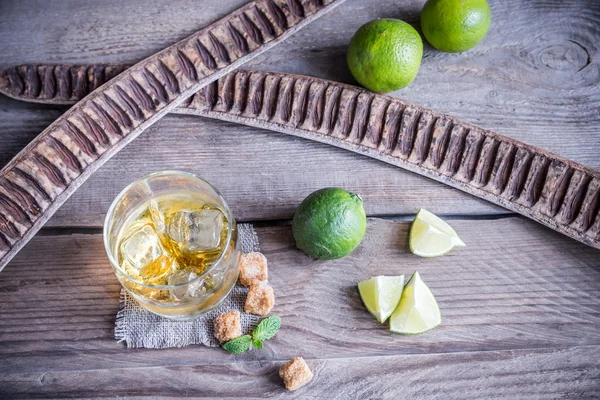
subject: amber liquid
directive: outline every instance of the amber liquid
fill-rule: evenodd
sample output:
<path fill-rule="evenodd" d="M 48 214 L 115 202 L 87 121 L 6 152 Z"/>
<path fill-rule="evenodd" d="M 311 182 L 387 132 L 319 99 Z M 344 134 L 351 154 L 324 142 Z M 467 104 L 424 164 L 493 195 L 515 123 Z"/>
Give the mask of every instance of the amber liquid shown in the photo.
<path fill-rule="evenodd" d="M 119 264 L 132 277 L 152 285 L 167 285 L 166 274 L 160 274 L 161 269 L 173 268 L 175 270 L 186 270 L 200 275 L 218 258 L 225 246 L 228 232 L 227 227 L 228 221 L 223 213 L 223 224 L 218 247 L 207 251 L 186 251 L 181 244 L 173 240 L 168 233 L 168 228 L 171 224 L 173 218 L 178 212 L 183 211 L 216 210 L 220 212 L 219 208 L 207 202 L 198 194 L 178 193 L 153 197 L 144 202 L 134 211 L 123 225 L 119 233 L 117 243 Z M 129 238 L 143 226 L 150 226 L 160 238 L 164 252 L 158 261 L 146 266 L 139 271 L 127 262 L 123 252 L 123 242 Z M 164 275 L 164 279 L 160 277 Z"/>
<path fill-rule="evenodd" d="M 123 285 L 150 310 L 160 315 L 173 317 L 190 315 L 205 312 L 215 307 L 229 292 L 237 279 L 239 250 L 236 246 L 237 239 L 234 220 L 232 234 L 228 243 L 228 220 L 218 207 L 205 199 L 201 194 L 196 193 L 176 192 L 152 197 L 140 204 L 123 223 L 116 240 L 116 252 L 121 269 L 134 280 L 124 278 L 120 279 Z M 192 212 L 201 210 L 218 211 L 223 219 L 217 247 L 207 250 L 191 251 L 179 241 L 173 240 L 170 234 L 170 227 L 179 212 Z M 161 253 L 153 254 L 150 261 L 141 268 L 133 266 L 124 252 L 126 248 L 123 244 L 142 229 L 149 233 L 152 238 L 159 237 Z M 171 277 L 177 273 L 190 276 L 190 296 L 176 296 L 174 289 L 149 287 L 146 285 L 172 285 Z M 208 273 L 202 275 L 218 260 L 219 264 Z M 177 290 L 187 293 L 185 285 Z"/>

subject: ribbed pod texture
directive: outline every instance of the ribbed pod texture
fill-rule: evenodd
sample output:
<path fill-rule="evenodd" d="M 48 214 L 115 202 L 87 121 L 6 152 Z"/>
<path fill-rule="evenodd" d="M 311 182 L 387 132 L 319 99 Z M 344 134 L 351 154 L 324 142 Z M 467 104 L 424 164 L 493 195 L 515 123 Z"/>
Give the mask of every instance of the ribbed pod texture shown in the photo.
<path fill-rule="evenodd" d="M 315 139 L 380 159 L 441 181 L 525 215 L 589 245 L 600 248 L 600 173 L 540 149 L 420 106 L 387 96 L 375 94 L 353 86 L 307 77 L 256 71 L 235 71 L 201 90 L 183 107 L 174 111 L 238 122 Z"/>
<path fill-rule="evenodd" d="M 41 134 L 0 171 L 0 269 L 86 178 L 112 155 L 152 123 L 203 86 L 237 67 L 247 60 L 281 40 L 343 0 L 255 0 L 208 27 L 126 70 L 121 66 L 48 66 L 43 65 L 21 66 L 4 70 L 0 76 L 0 87 L 3 92 L 13 97 L 43 102 L 67 103 L 82 99 Z"/>
<path fill-rule="evenodd" d="M 598 172 L 550 153 L 440 113 L 384 95 L 375 94 L 353 86 L 308 77 L 266 72 L 237 70 L 204 87 L 172 112 L 206 116 L 303 136 L 323 141 L 403 167 L 446 183 L 520 213 L 594 247 L 600 247 L 600 176 Z M 71 104 L 127 68 L 121 65 L 74 66 L 54 65 L 12 67 L 4 71 L 5 85 L 0 91 L 18 99 Z M 73 170 L 82 170 L 81 157 L 93 157 L 98 145 L 110 145 L 109 136 L 89 122 L 93 138 L 78 134 L 78 126 L 67 121 L 64 129 L 77 146 L 67 147 L 68 141 L 59 142 L 63 147 L 54 146 L 60 153 L 60 159 Z M 153 96 L 145 92 L 141 86 L 133 85 L 134 96 L 117 87 L 116 96 L 122 107 L 108 97 L 106 102 L 118 123 L 108 131 L 116 132 L 117 126 L 127 124 L 144 110 L 154 107 Z M 38 200 L 29 192 L 18 193 L 22 204 L 31 204 L 34 210 L 39 209 L 43 199 Z M 47 100 L 42 89 L 34 99 L 26 87 L 53 87 L 54 98 Z M 184 61 L 180 61 L 183 73 L 193 77 L 196 70 Z M 52 182 L 61 182 L 60 169 L 52 174 Z M 300 3 L 294 2 L 295 6 L 287 9 L 301 15 Z M 73 89 L 82 86 L 89 88 L 83 92 Z M 70 148 L 79 153 L 72 158 Z M 77 83 L 86 76 L 86 84 Z M 21 181 L 28 175 L 22 170 Z M 162 90 L 168 95 L 166 82 Z M 50 164 L 45 171 L 52 172 Z M 19 232 L 11 226 L 10 232 Z M 27 72 L 37 70 L 37 74 Z"/>

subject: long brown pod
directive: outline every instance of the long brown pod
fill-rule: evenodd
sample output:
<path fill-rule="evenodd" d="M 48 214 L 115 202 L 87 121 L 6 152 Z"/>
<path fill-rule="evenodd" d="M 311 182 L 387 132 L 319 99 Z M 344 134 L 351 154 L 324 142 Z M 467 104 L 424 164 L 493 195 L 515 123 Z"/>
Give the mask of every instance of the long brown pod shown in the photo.
<path fill-rule="evenodd" d="M 238 70 L 206 86 L 173 112 L 203 116 L 281 132 L 329 144 L 372 157 L 434 179 L 524 215 L 593 247 L 600 248 L 600 173 L 554 154 L 420 106 L 387 96 L 374 94 L 356 87 L 309 77 L 276 73 Z M 102 66 L 37 66 L 38 78 L 42 86 L 51 84 L 44 80 L 44 71 L 54 70 L 88 71 L 89 83 L 96 74 L 91 72 L 104 70 L 104 76 L 109 76 L 125 67 L 114 65 Z M 0 91 L 22 100 L 30 100 L 25 90 L 20 93 L 6 80 Z M 77 100 L 77 95 L 71 92 L 68 98 L 56 96 L 51 100 L 38 96 L 37 101 L 56 103 L 71 103 Z M 32 66 L 21 66 L 22 86 L 27 87 L 27 76 L 23 71 L 33 70 Z M 51 85 L 76 87 L 73 81 L 68 84 L 53 81 Z M 17 73 L 14 67 L 6 71 L 5 76 Z"/>
<path fill-rule="evenodd" d="M 201 88 L 269 48 L 345 0 L 255 0 L 178 43 L 136 64 L 86 96 L 45 130 L 0 171 L 0 270 L 4 267 L 23 245 L 31 238 L 66 199 L 102 164 L 145 129 Z M 45 71 L 43 85 L 36 70 L 26 70 L 23 91 L 33 97 L 42 96 L 50 98 L 57 95 L 55 90 L 70 92 L 72 97 L 82 97 L 103 80 L 81 75 L 87 72 L 80 71 L 70 80 L 63 76 L 76 71 L 59 69 Z M 73 84 L 66 86 L 48 84 L 52 79 Z"/>
<path fill-rule="evenodd" d="M 412 103 L 384 95 L 379 95 L 357 87 L 305 76 L 249 71 L 235 71 L 206 87 L 173 112 L 209 117 L 277 131 L 333 145 L 395 165 L 444 183 L 533 219 L 555 230 L 596 248 L 600 248 L 600 172 L 538 148 Z"/>

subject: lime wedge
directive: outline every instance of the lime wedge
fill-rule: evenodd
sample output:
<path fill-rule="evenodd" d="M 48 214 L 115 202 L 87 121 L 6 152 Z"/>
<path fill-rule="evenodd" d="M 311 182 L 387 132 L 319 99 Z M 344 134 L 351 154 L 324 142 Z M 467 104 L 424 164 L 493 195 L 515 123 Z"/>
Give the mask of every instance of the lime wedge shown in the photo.
<path fill-rule="evenodd" d="M 390 331 L 402 334 L 417 334 L 425 332 L 438 326 L 441 322 L 441 314 L 437 303 L 434 296 L 429 288 L 422 280 L 418 272 L 415 272 L 410 279 L 404 288 L 399 304 L 393 313 L 390 319 Z"/>
<path fill-rule="evenodd" d="M 443 255 L 455 248 L 466 247 L 466 245 L 459 237 L 452 227 L 444 221 L 432 213 L 424 209 L 420 209 L 415 218 L 412 224 L 409 237 L 409 246 L 412 253 L 422 257 L 435 257 Z"/>
<path fill-rule="evenodd" d="M 385 322 L 396 308 L 401 297 L 404 284 L 404 275 L 399 276 L 378 276 L 358 283 L 358 289 L 361 297 L 368 311 L 381 323 Z"/>

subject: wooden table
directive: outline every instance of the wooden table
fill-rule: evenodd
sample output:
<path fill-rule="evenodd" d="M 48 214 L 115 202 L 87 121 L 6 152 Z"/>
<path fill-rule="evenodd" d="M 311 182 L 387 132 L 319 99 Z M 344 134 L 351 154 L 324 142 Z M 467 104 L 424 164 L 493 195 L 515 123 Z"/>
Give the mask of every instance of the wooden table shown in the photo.
<path fill-rule="evenodd" d="M 149 396 L 331 398 L 347 399 L 404 398 L 476 398 L 579 399 L 600 397 L 600 252 L 511 213 L 453 189 L 377 161 L 328 146 L 275 133 L 195 117 L 167 116 L 120 152 L 77 191 L 48 224 L 0 274 L 0 398 Z M 167 169 L 187 170 L 203 176 L 221 190 L 239 221 L 255 221 L 263 252 L 267 255 L 278 302 L 273 313 L 282 317 L 283 329 L 263 350 L 232 357 L 221 350 L 194 346 L 163 350 L 128 350 L 112 337 L 120 288 L 102 248 L 101 223 L 110 203 L 126 184 L 148 173 Z M 490 0 L 494 22 L 486 39 L 474 49 L 462 54 L 444 54 L 426 46 L 420 73 L 410 87 L 394 94 L 545 148 L 596 169 L 600 168 L 600 3 L 592 0 L 570 1 Z M 0 67 L 27 62 L 136 62 L 237 8 L 245 0 L 144 0 L 62 1 L 4 0 L 0 2 Z M 346 46 L 357 27 L 375 17 L 399 17 L 418 27 L 422 1 L 351 0 L 250 64 L 253 68 L 300 73 L 352 83 L 345 61 Z M 339 186 L 362 194 L 370 218 L 366 238 L 356 252 L 340 261 L 316 262 L 295 249 L 289 222 L 296 206 L 309 193 L 325 186 Z M 443 325 L 418 337 L 391 334 L 363 309 L 355 283 L 374 275 L 410 274 L 417 268 L 435 293 L 443 313 Z M 0 97 L 0 165 L 5 163 L 64 111 L 65 107 L 24 104 Z M 438 259 L 420 259 L 407 250 L 407 233 L 412 216 L 421 206 L 448 218 L 469 247 Z M 314 370 L 315 380 L 300 392 L 286 393 L 277 372 L 283 362 L 301 354 Z"/>

